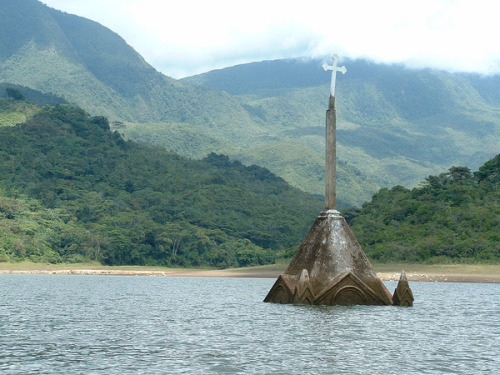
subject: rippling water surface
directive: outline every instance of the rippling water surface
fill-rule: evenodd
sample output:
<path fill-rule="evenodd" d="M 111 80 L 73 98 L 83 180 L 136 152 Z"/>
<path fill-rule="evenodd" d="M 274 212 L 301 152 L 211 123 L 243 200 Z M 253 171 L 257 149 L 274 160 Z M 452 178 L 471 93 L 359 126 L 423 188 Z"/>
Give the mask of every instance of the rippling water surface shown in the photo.
<path fill-rule="evenodd" d="M 34 275 L 0 275 L 0 374 L 500 374 L 500 284 L 432 283 L 410 283 L 415 296 L 414 308 L 361 306 L 345 307 L 319 307 L 270 304 L 261 302 L 276 280 L 266 279 Z M 397 283 L 387 282 L 388 289 L 392 292 Z"/>

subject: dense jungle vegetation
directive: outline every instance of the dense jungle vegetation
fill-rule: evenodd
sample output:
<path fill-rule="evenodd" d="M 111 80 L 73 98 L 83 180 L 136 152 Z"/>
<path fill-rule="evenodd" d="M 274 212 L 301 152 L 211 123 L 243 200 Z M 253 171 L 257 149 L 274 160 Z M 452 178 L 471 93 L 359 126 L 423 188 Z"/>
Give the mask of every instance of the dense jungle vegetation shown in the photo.
<path fill-rule="evenodd" d="M 358 240 L 370 258 L 378 261 L 436 262 L 489 261 L 498 262 L 500 258 L 500 153 L 494 158 L 487 162 L 473 173 L 467 167 L 453 167 L 437 176 L 430 176 L 418 187 L 410 190 L 398 185 L 390 189 L 384 188 L 374 195 L 371 201 L 364 204 L 361 209 L 351 209 L 344 212 Z"/>
<path fill-rule="evenodd" d="M 258 166 L 245 166 L 222 155 L 210 154 L 202 160 L 191 160 L 159 148 L 125 141 L 118 133 L 110 131 L 108 120 L 103 117 L 91 117 L 81 109 L 63 104 L 55 107 L 45 106 L 23 124 L 0 127 L 0 261 L 30 260 L 48 262 L 72 262 L 95 260 L 108 264 L 167 265 L 224 267 L 271 263 L 281 251 L 300 243 L 322 205 L 321 201 L 288 185 L 283 179 Z"/>

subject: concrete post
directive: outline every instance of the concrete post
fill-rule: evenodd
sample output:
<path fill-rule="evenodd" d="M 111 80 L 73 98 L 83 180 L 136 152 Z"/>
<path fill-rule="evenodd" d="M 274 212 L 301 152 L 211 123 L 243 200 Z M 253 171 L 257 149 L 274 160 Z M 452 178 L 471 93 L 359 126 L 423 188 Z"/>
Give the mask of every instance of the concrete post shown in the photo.
<path fill-rule="evenodd" d="M 326 113 L 326 144 L 325 167 L 325 210 L 336 210 L 336 120 L 335 97 L 330 94 L 329 101 L 329 108 Z"/>

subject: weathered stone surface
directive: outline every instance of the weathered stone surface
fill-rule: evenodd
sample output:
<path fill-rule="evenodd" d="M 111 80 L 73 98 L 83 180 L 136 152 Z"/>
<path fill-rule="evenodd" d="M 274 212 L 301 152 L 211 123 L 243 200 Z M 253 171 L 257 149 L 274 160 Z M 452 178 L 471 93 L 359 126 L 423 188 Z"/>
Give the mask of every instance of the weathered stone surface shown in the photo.
<path fill-rule="evenodd" d="M 279 275 L 277 280 L 264 300 L 264 302 L 270 302 L 284 304 L 294 303 L 294 295 L 296 287 L 296 283 L 291 275 Z"/>
<path fill-rule="evenodd" d="M 314 303 L 315 297 L 311 287 L 308 273 L 306 269 L 303 269 L 299 275 L 290 275 L 284 274 L 280 275 L 263 302 L 272 302 L 285 304 L 287 303 L 304 304 L 308 304 L 310 305 Z"/>
<path fill-rule="evenodd" d="M 284 274 L 280 276 L 266 297 L 264 302 L 293 303 L 307 303 L 331 305 L 347 305 L 356 304 L 379 305 L 392 305 L 392 297 L 390 293 L 374 271 L 370 263 L 343 217 L 336 210 L 329 210 L 321 213 L 316 220 Z"/>
<path fill-rule="evenodd" d="M 316 304 L 327 305 L 387 305 L 388 301 L 379 296 L 352 272 L 346 272 L 338 277 L 328 285 L 320 293 L 315 302 Z"/>
<path fill-rule="evenodd" d="M 294 296 L 294 303 L 299 304 L 308 304 L 310 305 L 314 303 L 315 297 L 313 293 L 311 288 L 309 275 L 307 270 L 303 269 L 300 275 L 297 283 L 295 287 Z"/>
<path fill-rule="evenodd" d="M 400 277 L 399 281 L 394 293 L 393 300 L 393 305 L 405 306 L 409 307 L 413 306 L 414 297 L 411 289 L 409 286 L 407 278 L 404 270 L 403 270 Z"/>

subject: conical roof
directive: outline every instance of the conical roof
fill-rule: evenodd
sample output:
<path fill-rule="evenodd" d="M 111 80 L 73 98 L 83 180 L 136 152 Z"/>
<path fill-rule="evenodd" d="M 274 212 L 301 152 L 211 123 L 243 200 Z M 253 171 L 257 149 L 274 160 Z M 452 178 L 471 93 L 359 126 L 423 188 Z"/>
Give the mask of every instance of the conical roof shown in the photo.
<path fill-rule="evenodd" d="M 335 210 L 329 210 L 323 212 L 318 216 L 295 256 L 283 275 L 283 279 L 287 280 L 288 285 L 294 285 L 294 280 L 299 280 L 303 270 L 307 270 L 309 277 L 308 281 L 314 295 L 316 303 L 327 304 L 349 304 L 350 303 L 392 305 L 392 296 L 375 272 L 369 261 L 344 218 Z M 268 296 L 268 300 L 272 303 L 272 297 Z"/>

